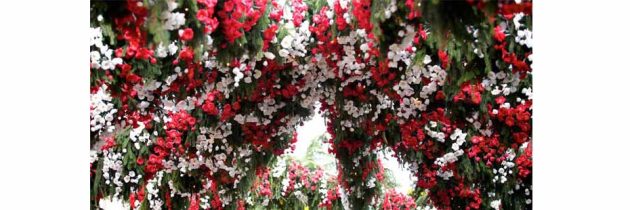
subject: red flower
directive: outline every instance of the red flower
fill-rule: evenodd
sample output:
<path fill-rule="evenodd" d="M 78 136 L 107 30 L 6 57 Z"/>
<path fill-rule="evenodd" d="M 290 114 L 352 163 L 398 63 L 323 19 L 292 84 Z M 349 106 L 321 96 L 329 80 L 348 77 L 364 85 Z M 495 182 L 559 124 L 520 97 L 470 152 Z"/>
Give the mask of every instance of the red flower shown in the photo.
<path fill-rule="evenodd" d="M 246 2 L 244 6 L 247 8 L 251 8 L 246 14 L 246 19 L 243 27 L 246 31 L 250 31 L 254 25 L 258 22 L 259 18 L 265 13 L 266 8 L 267 0 L 254 0 L 254 4 L 253 6 L 251 1 L 246 1 Z"/>
<path fill-rule="evenodd" d="M 420 16 L 420 12 L 417 8 L 416 10 L 415 4 L 413 0 L 406 0 L 405 3 L 405 7 L 406 5 L 408 9 L 409 7 L 409 14 L 407 15 L 407 19 L 412 19 Z"/>
<path fill-rule="evenodd" d="M 189 199 L 190 204 L 188 210 L 199 210 L 200 204 L 199 205 L 200 200 L 198 199 L 200 199 L 198 194 L 195 193 L 191 195 Z"/>
<path fill-rule="evenodd" d="M 425 30 L 424 29 L 424 28 L 423 24 L 420 24 L 418 28 L 419 34 L 422 39 L 425 40 L 427 39 L 427 34 Z"/>
<path fill-rule="evenodd" d="M 131 206 L 135 206 L 136 197 L 135 193 L 131 193 L 129 197 L 129 203 Z"/>
<path fill-rule="evenodd" d="M 496 98 L 495 97 L 495 102 L 500 105 L 501 104 L 505 103 L 506 100 L 504 96 L 500 96 Z"/>
<path fill-rule="evenodd" d="M 108 137 L 106 138 L 105 139 L 105 143 L 102 147 L 101 145 L 101 150 L 106 150 L 110 148 L 112 148 L 116 145 L 114 137 Z"/>
<path fill-rule="evenodd" d="M 472 102 L 473 104 L 478 105 L 480 104 L 482 99 L 481 95 L 484 90 L 482 86 L 480 85 L 471 85 L 470 83 L 466 82 L 461 85 L 461 89 L 453 98 L 455 102 L 462 101 L 468 102 Z"/>
<path fill-rule="evenodd" d="M 125 79 L 129 82 L 133 84 L 139 83 L 142 79 L 142 78 L 135 74 L 131 73 L 132 74 L 128 74 Z"/>
<path fill-rule="evenodd" d="M 215 5 L 216 7 L 217 0 L 199 0 L 198 2 L 203 5 L 205 5 L 206 9 L 200 9 L 197 13 L 197 19 L 204 24 L 205 24 L 204 29 L 204 33 L 211 33 L 218 27 L 219 23 L 216 17 L 214 17 Z"/>
<path fill-rule="evenodd" d="M 180 51 L 179 58 L 180 59 L 184 61 L 192 61 L 194 57 L 194 53 L 192 48 L 189 47 L 185 47 Z"/>
<path fill-rule="evenodd" d="M 220 119 L 223 123 L 224 122 L 230 119 L 236 115 L 236 114 L 232 108 L 233 107 L 229 104 L 225 104 L 223 107 L 223 113 L 222 111 Z"/>
<path fill-rule="evenodd" d="M 217 0 L 197 0 L 197 2 L 205 6 L 210 8 L 214 8 L 217 2 Z"/>
<path fill-rule="evenodd" d="M 115 51 L 115 56 L 118 57 L 122 57 L 123 55 L 123 48 L 117 48 Z"/>
<path fill-rule="evenodd" d="M 218 116 L 219 111 L 215 105 L 214 104 L 214 103 L 206 101 L 202 106 L 202 110 L 208 114 L 216 116 L 217 114 Z"/>
<path fill-rule="evenodd" d="M 384 61 L 379 63 L 378 67 L 372 67 L 370 70 L 372 74 L 372 79 L 376 82 L 377 86 L 382 88 L 390 83 L 394 80 L 396 76 L 395 72 L 391 71 L 390 70 L 388 66 L 387 60 Z"/>
<path fill-rule="evenodd" d="M 293 22 L 295 26 L 299 26 L 302 22 L 304 18 L 304 16 L 302 13 L 307 10 L 307 5 L 302 2 L 302 0 L 292 0 L 293 14 Z"/>
<path fill-rule="evenodd" d="M 358 22 L 359 29 L 360 28 L 364 29 L 367 31 L 371 31 L 372 29 L 372 25 L 370 21 L 371 12 L 370 7 L 371 1 L 367 0 L 353 0 L 353 8 L 352 12 Z"/>
<path fill-rule="evenodd" d="M 143 165 L 144 163 L 144 159 L 142 157 L 138 157 L 137 160 L 136 159 L 138 165 Z"/>
<path fill-rule="evenodd" d="M 515 3 L 505 4 L 499 4 L 499 13 L 503 15 L 507 18 L 509 19 L 513 18 L 513 15 L 517 13 L 523 12 L 523 13 L 528 15 L 532 13 L 532 7 L 533 3 L 531 2 L 523 2 L 519 4 Z"/>
<path fill-rule="evenodd" d="M 336 24 L 339 31 L 341 31 L 345 29 L 348 25 L 348 24 L 342 15 L 336 15 Z M 336 1 L 334 7 L 335 14 L 344 14 L 347 10 L 348 9 L 343 9 L 340 4 L 339 1 Z"/>
<path fill-rule="evenodd" d="M 212 209 L 223 209 L 222 204 L 222 202 L 218 194 L 219 193 L 215 193 L 213 198 L 211 202 L 211 205 Z"/>
<path fill-rule="evenodd" d="M 275 35 L 277 30 L 278 30 L 278 26 L 275 24 L 273 24 L 263 31 L 263 51 L 266 51 L 268 48 L 270 43 Z"/>
<path fill-rule="evenodd" d="M 494 33 L 493 38 L 498 41 L 501 42 L 503 42 L 506 36 L 503 32 L 502 28 L 500 26 L 496 26 L 494 29 Z"/>
<path fill-rule="evenodd" d="M 183 30 L 180 34 L 180 39 L 183 41 L 188 41 L 192 40 L 192 39 L 194 35 L 194 33 L 192 29 L 191 28 L 187 28 Z"/>
<path fill-rule="evenodd" d="M 516 158 L 515 162 L 518 167 L 518 174 L 520 178 L 527 178 L 527 176 L 531 174 L 532 166 L 532 146 L 530 141 L 528 145 L 525 150 L 520 156 Z"/>
<path fill-rule="evenodd" d="M 282 16 L 283 16 L 283 9 L 276 1 L 272 1 L 274 8 L 270 14 L 269 15 L 270 19 L 274 20 L 274 21 L 278 22 L 280 21 Z"/>
<path fill-rule="evenodd" d="M 442 68 L 447 68 L 449 64 L 449 59 L 448 55 L 445 51 L 439 50 L 438 51 L 438 55 L 439 59 L 442 64 Z"/>
<path fill-rule="evenodd" d="M 480 92 L 477 91 L 473 91 L 471 94 L 471 101 L 475 104 L 480 104 L 481 100 L 481 96 Z"/>
<path fill-rule="evenodd" d="M 151 154 L 149 157 L 148 164 L 146 165 L 144 170 L 147 175 L 145 176 L 149 179 L 158 171 L 162 169 L 163 165 L 162 164 L 162 159 L 164 158 L 154 154 Z"/>
<path fill-rule="evenodd" d="M 150 50 L 146 48 L 140 48 L 136 51 L 135 58 L 137 59 L 141 59 L 148 60 L 152 58 L 153 58 L 154 52 L 153 50 Z"/>
<path fill-rule="evenodd" d="M 223 33 L 225 37 L 228 41 L 230 43 L 232 43 L 237 39 L 243 35 L 243 34 L 240 30 L 240 29 L 243 25 L 242 23 L 235 19 L 224 19 L 226 20 L 222 21 L 223 27 Z"/>

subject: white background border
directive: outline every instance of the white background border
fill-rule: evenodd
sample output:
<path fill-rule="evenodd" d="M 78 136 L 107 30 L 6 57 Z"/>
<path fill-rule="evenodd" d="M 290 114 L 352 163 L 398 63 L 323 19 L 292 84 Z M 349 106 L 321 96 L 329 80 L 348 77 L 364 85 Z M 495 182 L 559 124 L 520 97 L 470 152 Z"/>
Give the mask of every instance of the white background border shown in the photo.
<path fill-rule="evenodd" d="M 630 35 L 628 31 L 630 8 L 621 1 L 534 1 L 534 8 L 534 173 L 534 209 L 627 209 L 630 184 L 628 149 L 630 145 L 630 106 L 627 102 L 630 95 Z M 4 1 L 0 9 L 0 133 L 0 209 L 89 209 L 88 146 L 89 92 L 88 49 L 89 1 L 66 2 L 60 1 Z"/>

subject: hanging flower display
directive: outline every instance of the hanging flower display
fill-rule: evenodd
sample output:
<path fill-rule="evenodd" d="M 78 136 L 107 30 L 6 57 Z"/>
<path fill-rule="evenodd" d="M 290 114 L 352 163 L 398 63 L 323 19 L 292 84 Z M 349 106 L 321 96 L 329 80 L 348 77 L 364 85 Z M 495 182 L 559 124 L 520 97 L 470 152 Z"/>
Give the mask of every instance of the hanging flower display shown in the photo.
<path fill-rule="evenodd" d="M 532 1 L 493 1 L 351 0 L 175 0 L 153 1 L 126 0 L 122 1 L 92 1 L 90 11 L 90 152 L 91 207 L 97 209 L 100 198 L 115 197 L 128 201 L 132 209 L 253 209 L 264 204 L 291 205 L 275 203 L 274 198 L 285 197 L 319 208 L 367 209 L 377 206 L 387 209 L 410 209 L 419 206 L 415 201 L 426 193 L 426 204 L 439 209 L 529 209 L 532 205 Z M 288 163 L 286 173 L 275 177 L 271 166 L 278 162 L 277 157 L 292 150 L 297 139 L 296 127 L 316 113 L 321 112 L 326 119 L 331 154 L 337 159 L 337 173 L 332 179 L 297 163 Z M 417 179 L 413 193 L 407 195 L 383 188 L 383 167 L 377 152 L 391 148 L 399 162 L 408 166 Z"/>

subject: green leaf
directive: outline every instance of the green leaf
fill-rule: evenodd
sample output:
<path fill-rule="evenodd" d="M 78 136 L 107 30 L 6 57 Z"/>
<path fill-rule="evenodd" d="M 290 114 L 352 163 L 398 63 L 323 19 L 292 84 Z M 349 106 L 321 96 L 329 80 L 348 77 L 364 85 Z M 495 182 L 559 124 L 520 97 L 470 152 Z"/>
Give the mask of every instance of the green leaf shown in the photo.
<path fill-rule="evenodd" d="M 142 147 L 141 145 L 140 152 L 140 156 L 144 156 L 149 154 L 148 147 L 143 145 Z"/>
<path fill-rule="evenodd" d="M 127 147 L 129 143 L 129 138 L 123 138 L 122 141 L 122 147 L 120 148 L 127 148 Z"/>
<path fill-rule="evenodd" d="M 485 74 L 487 74 L 492 71 L 492 64 L 489 57 L 488 52 L 484 52 L 485 56 L 484 57 L 485 68 L 484 71 L 485 69 Z"/>
<path fill-rule="evenodd" d="M 98 188 L 99 190 L 102 175 L 103 159 L 99 159 L 98 163 L 94 180 L 92 184 L 92 192 L 93 196 L 96 196 L 98 193 Z"/>

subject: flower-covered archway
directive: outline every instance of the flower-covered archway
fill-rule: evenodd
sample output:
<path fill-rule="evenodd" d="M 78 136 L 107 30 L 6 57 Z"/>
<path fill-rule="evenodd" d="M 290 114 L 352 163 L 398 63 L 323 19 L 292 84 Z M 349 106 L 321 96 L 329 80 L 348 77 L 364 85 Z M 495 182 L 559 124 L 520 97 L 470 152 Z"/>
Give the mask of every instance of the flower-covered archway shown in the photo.
<path fill-rule="evenodd" d="M 402 163 L 408 164 L 418 179 L 413 197 L 428 192 L 428 203 L 440 209 L 531 209 L 532 158 L 531 145 L 531 67 L 532 61 L 531 2 L 426 1 L 314 0 L 128 0 L 128 1 L 91 1 L 90 73 L 91 189 L 91 205 L 96 208 L 99 198 L 114 196 L 128 200 L 132 208 L 149 209 L 230 209 L 261 208 L 253 201 L 268 194 L 252 189 L 265 181 L 268 169 L 278 155 L 290 150 L 296 139 L 295 127 L 318 111 L 326 117 L 332 152 L 336 156 L 339 168 L 338 183 L 328 191 L 332 198 L 312 205 L 330 209 L 393 208 L 392 200 L 407 202 L 398 195 L 381 190 L 382 166 L 376 152 L 390 147 Z M 316 102 L 322 103 L 320 111 L 313 108 Z M 403 208 L 412 204 L 400 203 Z"/>

